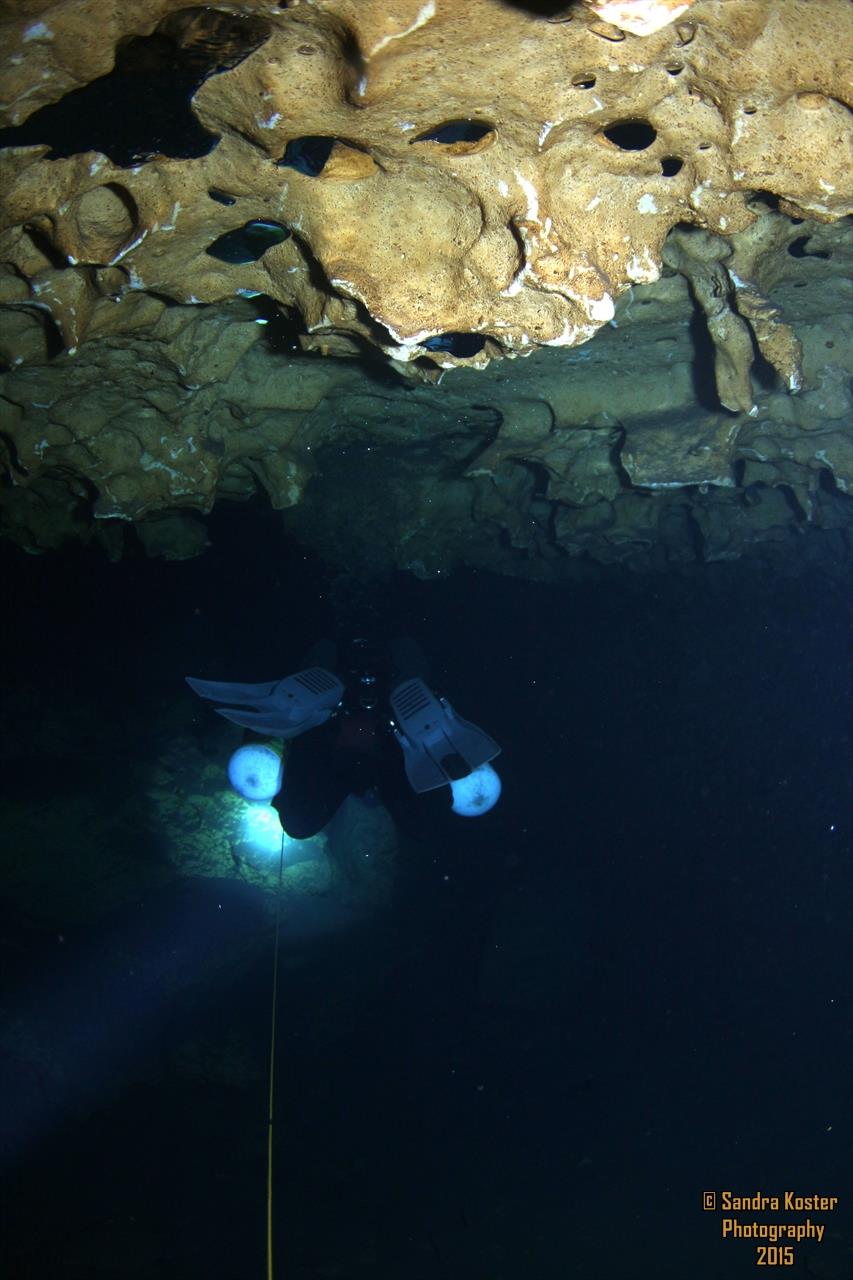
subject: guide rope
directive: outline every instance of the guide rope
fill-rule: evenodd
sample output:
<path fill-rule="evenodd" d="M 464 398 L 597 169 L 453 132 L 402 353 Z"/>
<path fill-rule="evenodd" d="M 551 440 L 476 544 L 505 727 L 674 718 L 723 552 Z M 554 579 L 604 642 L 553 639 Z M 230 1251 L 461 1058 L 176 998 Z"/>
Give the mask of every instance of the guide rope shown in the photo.
<path fill-rule="evenodd" d="M 267 1155 L 266 1238 L 266 1270 L 267 1280 L 274 1280 L 273 1243 L 273 1148 L 275 1067 L 280 928 L 285 834 L 282 830 L 277 887 L 272 992 L 270 1023 L 270 1047 L 268 1077 Z"/>

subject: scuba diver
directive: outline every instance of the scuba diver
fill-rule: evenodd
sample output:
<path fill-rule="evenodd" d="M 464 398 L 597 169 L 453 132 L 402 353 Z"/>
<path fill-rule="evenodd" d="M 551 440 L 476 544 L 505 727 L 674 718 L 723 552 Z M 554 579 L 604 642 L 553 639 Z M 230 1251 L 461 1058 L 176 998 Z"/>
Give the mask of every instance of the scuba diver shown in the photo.
<path fill-rule="evenodd" d="M 247 730 L 254 741 L 236 750 L 228 766 L 232 784 L 245 798 L 273 804 L 285 832 L 294 839 L 307 839 L 326 826 L 350 794 L 383 803 L 401 828 L 423 818 L 416 810 L 418 797 L 449 786 L 453 813 L 475 817 L 490 810 L 500 796 L 500 780 L 489 762 L 501 752 L 497 743 L 481 729 L 460 717 L 446 700 L 435 695 L 425 682 L 426 662 L 418 644 L 409 638 L 397 638 L 384 647 L 360 636 L 342 647 L 323 639 L 307 654 L 305 669 L 278 680 L 256 684 L 217 682 L 187 677 L 187 683 L 200 697 L 227 705 L 216 707 L 218 715 Z M 281 739 L 293 743 L 283 752 L 279 746 Z"/>

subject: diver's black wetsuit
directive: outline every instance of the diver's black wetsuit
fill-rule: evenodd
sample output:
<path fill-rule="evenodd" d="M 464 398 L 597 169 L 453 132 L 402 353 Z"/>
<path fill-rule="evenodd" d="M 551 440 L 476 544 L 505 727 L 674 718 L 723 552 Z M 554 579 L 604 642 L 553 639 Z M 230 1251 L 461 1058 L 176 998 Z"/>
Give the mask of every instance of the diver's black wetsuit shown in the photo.
<path fill-rule="evenodd" d="M 310 837 L 327 825 L 349 794 L 377 794 L 397 824 L 405 830 L 414 826 L 423 807 L 407 780 L 402 752 L 391 731 L 388 694 L 400 682 L 415 675 L 426 676 L 426 659 L 414 641 L 401 638 L 381 648 L 357 641 L 338 656 L 331 641 L 323 641 L 306 656 L 305 665 L 337 671 L 346 688 L 342 707 L 330 720 L 293 740 L 286 748 L 282 788 L 273 801 L 286 834 L 298 840 Z"/>

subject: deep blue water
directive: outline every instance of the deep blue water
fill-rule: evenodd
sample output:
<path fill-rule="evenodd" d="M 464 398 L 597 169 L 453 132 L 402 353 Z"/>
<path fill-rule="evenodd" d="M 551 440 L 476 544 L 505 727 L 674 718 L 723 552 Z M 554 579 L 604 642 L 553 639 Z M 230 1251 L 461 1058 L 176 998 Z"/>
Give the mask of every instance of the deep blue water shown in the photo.
<path fill-rule="evenodd" d="M 853 1056 L 850 593 L 827 579 L 773 580 L 734 564 L 681 580 L 608 574 L 595 584 L 548 587 L 468 572 L 425 584 L 400 575 L 382 587 L 379 622 L 391 634 L 413 634 L 432 657 L 432 684 L 500 741 L 504 794 L 493 815 L 470 823 L 425 812 L 423 837 L 402 848 L 395 905 L 382 922 L 310 945 L 283 965 L 279 998 L 275 1164 L 277 1276 L 408 1280 L 597 1280 L 740 1277 L 755 1274 L 754 1245 L 720 1241 L 720 1214 L 701 1211 L 704 1190 L 840 1195 L 837 1211 L 806 1215 L 828 1226 L 825 1243 L 797 1246 L 794 1273 L 835 1280 L 851 1276 L 851 1071 Z M 272 935 L 262 896 L 238 881 L 188 881 L 136 896 L 95 924 L 70 927 L 49 889 L 30 911 L 1 896 L 6 1015 L 21 1019 L 39 1048 L 4 1056 L 4 1193 L 10 1277 L 247 1279 L 264 1274 L 266 1086 Z M 326 577 L 312 558 L 285 546 L 272 515 L 244 509 L 214 517 L 210 553 L 187 564 L 109 563 L 80 551 L 39 559 L 1 552 L 14 623 L 4 634 L 3 689 L 31 688 L 33 713 L 79 738 L 92 770 L 49 752 L 9 695 L 6 784 L 13 793 L 38 785 L 48 806 L 88 789 L 130 810 L 145 757 L 165 750 L 187 672 L 254 680 L 296 669 L 309 644 L 335 626 Z M 186 1081 L 173 1070 L 176 1046 L 193 1034 L 249 1046 L 246 1078 Z M 61 1089 L 51 1071 L 51 1054 L 65 1065 Z M 69 849 L 87 835 L 69 827 Z M 141 864 L 159 852 L 141 842 Z"/>

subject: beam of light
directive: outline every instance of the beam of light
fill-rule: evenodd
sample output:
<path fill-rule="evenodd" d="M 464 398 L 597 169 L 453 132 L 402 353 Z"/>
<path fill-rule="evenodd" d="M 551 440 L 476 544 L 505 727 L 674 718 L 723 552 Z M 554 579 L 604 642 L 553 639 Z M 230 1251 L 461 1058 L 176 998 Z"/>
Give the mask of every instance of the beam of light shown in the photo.
<path fill-rule="evenodd" d="M 245 802 L 240 821 L 240 831 L 241 841 L 250 847 L 252 851 L 258 855 L 271 858 L 280 855 L 283 837 L 285 842 L 285 857 L 288 845 L 294 843 L 283 833 L 277 811 L 269 804 Z"/>

